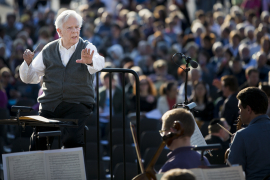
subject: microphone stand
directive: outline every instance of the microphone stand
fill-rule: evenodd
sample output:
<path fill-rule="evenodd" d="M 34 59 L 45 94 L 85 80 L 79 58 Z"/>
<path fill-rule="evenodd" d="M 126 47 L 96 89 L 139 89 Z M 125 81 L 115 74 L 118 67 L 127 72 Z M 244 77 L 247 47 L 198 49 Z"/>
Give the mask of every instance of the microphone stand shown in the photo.
<path fill-rule="evenodd" d="M 188 103 L 187 92 L 187 88 L 188 74 L 189 70 L 190 72 L 189 63 L 191 59 L 190 57 L 187 57 L 186 62 L 186 66 L 185 70 L 184 70 L 186 74 L 185 83 L 185 99 L 184 104 L 187 105 Z"/>
<path fill-rule="evenodd" d="M 182 107 L 183 108 L 187 108 L 185 109 L 190 110 L 194 108 L 195 106 L 196 108 L 196 103 L 192 102 L 193 103 L 188 104 L 187 91 L 188 73 L 190 70 L 189 65 L 190 63 L 193 68 L 197 68 L 198 64 L 189 57 L 186 57 L 184 54 L 180 53 L 175 53 L 172 57 L 173 62 L 182 69 L 184 70 L 186 75 L 185 80 L 185 98 L 184 103 L 175 104 L 173 107 L 174 108 Z M 174 57 L 177 55 L 181 55 L 181 57 L 185 59 L 186 63 L 186 68 L 184 69 L 178 64 L 174 61 Z"/>

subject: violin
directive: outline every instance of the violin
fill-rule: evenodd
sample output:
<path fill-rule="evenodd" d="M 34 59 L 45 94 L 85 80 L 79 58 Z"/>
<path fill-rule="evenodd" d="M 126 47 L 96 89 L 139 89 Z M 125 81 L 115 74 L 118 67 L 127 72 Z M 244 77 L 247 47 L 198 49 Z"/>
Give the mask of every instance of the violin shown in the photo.
<path fill-rule="evenodd" d="M 233 125 L 237 126 L 236 127 L 236 131 L 240 130 L 242 127 L 242 123 L 243 125 L 241 118 L 241 116 L 239 116 L 236 121 L 238 123 Z M 230 148 L 228 148 L 225 153 L 224 156 L 225 164 L 226 162 L 227 158 L 228 160 L 229 151 L 230 153 Z"/>
<path fill-rule="evenodd" d="M 135 131 L 134 130 L 134 124 L 133 126 L 130 122 L 131 130 L 132 134 L 135 145 L 136 150 L 138 159 L 139 161 L 140 168 L 142 173 L 134 177 L 132 180 L 156 180 L 156 171 L 154 170 L 154 166 L 161 153 L 165 146 L 165 145 L 170 146 L 174 139 L 175 139 L 183 135 L 184 134 L 184 130 L 183 129 L 180 121 L 174 121 L 174 123 L 173 127 L 176 131 L 176 133 L 171 133 L 171 132 L 166 135 L 162 137 L 162 142 L 151 161 L 150 162 L 145 170 L 144 169 L 142 164 L 141 157 L 137 140 L 135 135 L 136 135 Z"/>

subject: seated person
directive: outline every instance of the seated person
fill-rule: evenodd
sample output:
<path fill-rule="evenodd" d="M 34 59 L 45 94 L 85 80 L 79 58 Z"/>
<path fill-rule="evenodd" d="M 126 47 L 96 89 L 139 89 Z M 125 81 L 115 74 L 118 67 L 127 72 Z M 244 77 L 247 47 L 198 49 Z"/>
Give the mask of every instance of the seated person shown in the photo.
<path fill-rule="evenodd" d="M 99 113 L 100 118 L 99 120 L 100 124 L 101 132 L 102 137 L 105 136 L 105 131 L 106 127 L 109 122 L 110 118 L 110 93 L 109 89 L 110 75 L 108 72 L 101 72 L 100 77 L 103 85 L 99 90 Z M 115 75 L 113 75 L 111 81 L 112 79 L 112 116 L 114 116 L 118 115 L 122 113 L 122 90 L 121 88 L 117 86 L 116 79 L 117 81 L 117 76 Z"/>
<path fill-rule="evenodd" d="M 163 114 L 169 110 L 171 110 L 175 104 L 177 104 L 183 102 L 183 101 L 178 94 L 177 87 L 177 82 L 175 81 L 172 81 L 165 83 L 161 85 L 160 90 L 160 95 L 161 95 L 158 99 L 157 105 L 157 109 L 159 110 L 161 114 Z"/>
<path fill-rule="evenodd" d="M 209 86 L 205 83 L 201 81 L 199 82 L 195 82 L 194 84 L 193 91 L 192 93 L 190 102 L 195 102 L 197 106 L 194 109 L 194 110 L 193 114 L 196 119 L 203 121 L 208 121 L 208 122 L 213 119 L 214 107 L 214 105 L 210 98 L 208 94 L 209 90 Z"/>
<path fill-rule="evenodd" d="M 156 108 L 157 100 L 156 101 L 156 96 L 157 94 L 156 89 L 151 79 L 144 75 L 140 75 L 142 76 L 139 76 L 140 86 L 140 112 L 143 113 L 141 112 L 145 113 L 151 111 Z M 129 112 L 135 112 L 136 110 L 136 99 L 137 95 L 136 90 L 136 82 L 134 82 L 133 87 L 133 96 L 130 101 L 130 102 L 128 105 Z"/>
<path fill-rule="evenodd" d="M 173 169 L 168 171 L 165 173 L 164 174 L 161 178 L 161 180 L 196 180 L 195 175 L 190 170 L 184 169 L 180 169 L 176 168 L 178 169 Z"/>
<path fill-rule="evenodd" d="M 263 91 L 258 88 L 254 87 L 249 87 L 240 91 L 237 96 L 240 117 L 243 124 L 248 125 L 247 127 L 236 132 L 231 145 L 229 154 L 228 159 L 231 164 L 237 164 L 241 165 L 246 175 L 246 180 L 257 179 L 262 179 L 270 173 L 270 145 L 269 141 L 270 137 L 270 118 L 266 114 L 268 106 L 268 97 Z"/>
<path fill-rule="evenodd" d="M 216 118 L 211 121 L 208 127 L 209 135 L 208 134 L 205 138 L 207 144 L 221 144 L 222 148 L 220 149 L 211 151 L 211 152 L 213 156 L 211 156 L 208 154 L 206 154 L 207 159 L 208 159 L 211 164 L 225 164 L 224 161 L 224 156 L 226 151 L 229 147 L 229 144 L 227 140 L 228 140 L 230 136 L 229 136 L 228 132 L 227 132 L 218 125 L 219 124 L 226 128 L 228 130 L 230 130 L 230 128 L 228 124 L 224 118 Z"/>
<path fill-rule="evenodd" d="M 202 164 L 205 165 L 210 165 L 208 161 L 205 157 L 203 162 L 200 161 L 200 156 L 201 156 L 198 152 L 191 150 L 192 146 L 190 141 L 191 137 L 194 132 L 195 128 L 195 121 L 193 116 L 192 113 L 185 109 L 179 108 L 178 109 L 174 109 L 166 112 L 162 117 L 162 130 L 160 131 L 162 136 L 166 135 L 170 132 L 176 134 L 177 130 L 173 128 L 174 121 L 178 120 L 179 121 L 181 122 L 182 128 L 184 130 L 184 134 L 181 136 L 173 140 L 171 144 L 167 144 L 167 146 L 172 152 L 169 153 L 167 162 L 163 165 L 159 172 L 159 173 L 163 173 L 169 170 L 177 168 L 186 169 L 197 168 L 201 166 Z"/>

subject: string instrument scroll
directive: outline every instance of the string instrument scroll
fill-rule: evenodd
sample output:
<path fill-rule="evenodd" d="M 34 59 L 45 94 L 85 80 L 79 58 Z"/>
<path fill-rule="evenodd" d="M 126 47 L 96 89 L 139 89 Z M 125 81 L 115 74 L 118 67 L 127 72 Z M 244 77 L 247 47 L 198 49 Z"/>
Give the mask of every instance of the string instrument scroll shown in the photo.
<path fill-rule="evenodd" d="M 130 126 L 132 133 L 133 139 L 134 141 L 138 159 L 142 173 L 133 178 L 132 180 L 156 180 L 156 175 L 155 177 L 156 171 L 154 170 L 154 166 L 161 153 L 165 146 L 165 145 L 170 146 L 173 140 L 183 135 L 184 133 L 184 131 L 181 125 L 181 122 L 179 121 L 174 121 L 174 123 L 173 127 L 176 131 L 176 133 L 169 132 L 168 134 L 162 137 L 162 142 L 151 161 L 150 162 L 145 170 L 144 170 L 141 159 L 141 156 L 138 144 L 136 137 L 136 134 L 134 129 L 135 127 L 130 122 Z"/>
<path fill-rule="evenodd" d="M 236 131 L 240 130 L 242 127 L 242 123 L 243 125 L 241 118 L 241 116 L 239 116 L 236 121 L 238 123 L 233 125 L 237 126 L 236 127 Z M 225 153 L 224 158 L 226 164 L 226 160 L 227 161 L 230 150 L 230 148 L 228 148 Z"/>

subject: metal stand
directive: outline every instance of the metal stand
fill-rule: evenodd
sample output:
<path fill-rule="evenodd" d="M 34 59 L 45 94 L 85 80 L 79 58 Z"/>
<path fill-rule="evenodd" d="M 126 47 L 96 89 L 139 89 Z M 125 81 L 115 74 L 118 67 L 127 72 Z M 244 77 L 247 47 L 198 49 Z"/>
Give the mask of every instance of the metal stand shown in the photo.
<path fill-rule="evenodd" d="M 60 136 L 61 136 L 61 131 L 48 131 L 46 132 L 38 132 L 37 134 L 37 138 L 44 137 L 46 137 L 47 145 L 46 143 L 47 149 L 48 150 L 50 150 L 51 145 L 49 141 L 49 137 Z"/>
<path fill-rule="evenodd" d="M 187 108 L 185 109 L 190 110 L 195 107 L 197 106 L 195 105 L 197 104 L 193 103 L 188 104 L 187 91 L 188 74 L 188 73 L 190 70 L 189 66 L 190 64 L 193 68 L 197 68 L 198 66 L 197 62 L 193 61 L 190 57 L 186 57 L 184 54 L 180 53 L 175 53 L 172 57 L 172 59 L 177 66 L 178 66 L 185 71 L 186 76 L 185 79 L 185 99 L 184 103 L 175 104 L 173 107 L 174 108 Z M 184 58 L 186 62 L 186 68 L 184 69 L 180 66 L 182 65 L 177 64 L 174 60 L 174 59 L 176 55 L 181 55 L 181 58 Z"/>
<path fill-rule="evenodd" d="M 190 149 L 196 151 L 201 151 L 201 156 L 200 161 L 201 159 L 201 165 L 204 166 L 205 166 L 204 162 L 204 158 L 203 158 L 205 150 L 206 151 L 211 150 L 215 150 L 220 149 L 222 148 L 221 144 L 208 144 L 210 145 L 202 146 L 196 146 Z"/>

